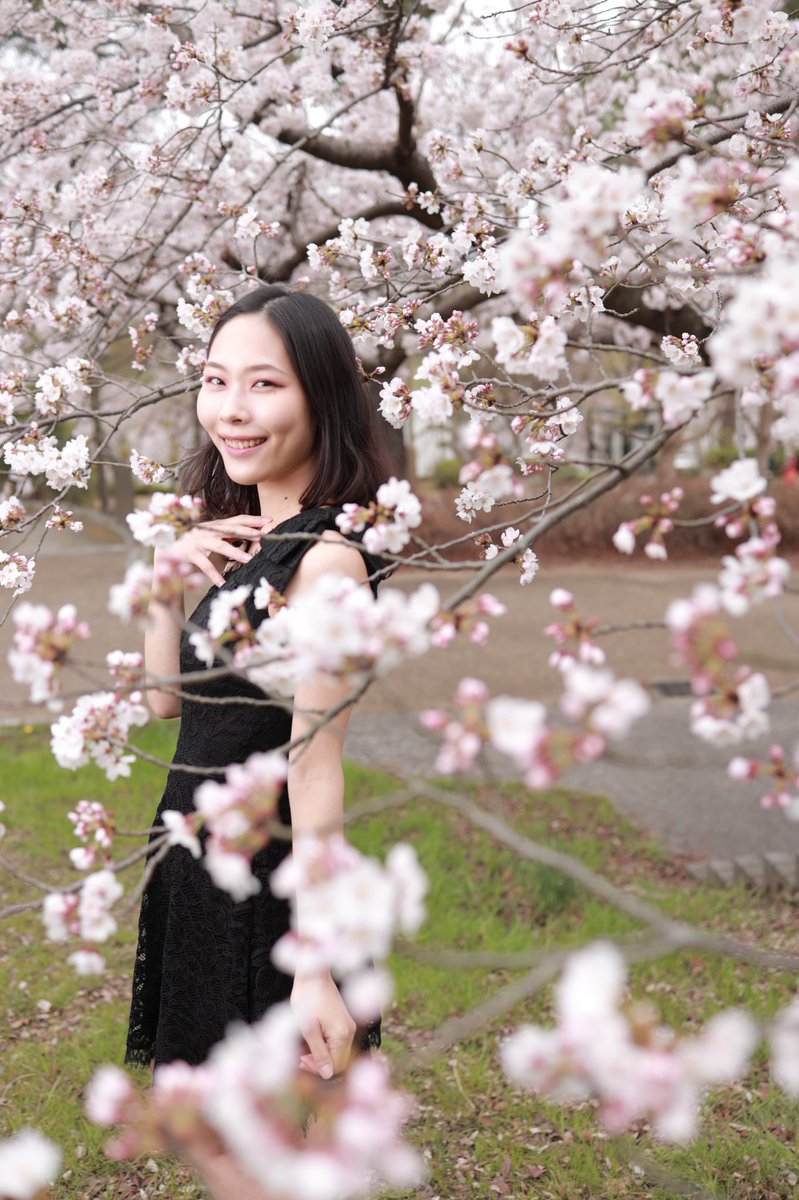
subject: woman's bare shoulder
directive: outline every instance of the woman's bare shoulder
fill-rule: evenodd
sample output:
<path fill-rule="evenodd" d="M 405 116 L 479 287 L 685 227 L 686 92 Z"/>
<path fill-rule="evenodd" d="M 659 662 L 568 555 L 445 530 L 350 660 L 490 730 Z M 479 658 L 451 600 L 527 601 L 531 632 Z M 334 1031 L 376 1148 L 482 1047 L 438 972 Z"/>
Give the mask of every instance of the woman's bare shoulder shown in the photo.
<path fill-rule="evenodd" d="M 296 592 L 312 586 L 317 579 L 326 574 L 333 573 L 344 575 L 352 578 L 358 582 L 364 582 L 367 578 L 367 568 L 359 545 L 335 530 L 325 530 L 304 555 L 292 580 L 290 591 Z"/>

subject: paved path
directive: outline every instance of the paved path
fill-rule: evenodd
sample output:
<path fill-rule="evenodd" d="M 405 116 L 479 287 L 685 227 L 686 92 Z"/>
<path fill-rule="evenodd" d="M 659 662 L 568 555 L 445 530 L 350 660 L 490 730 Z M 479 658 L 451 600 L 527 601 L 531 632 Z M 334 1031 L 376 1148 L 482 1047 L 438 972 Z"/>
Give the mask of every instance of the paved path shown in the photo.
<path fill-rule="evenodd" d="M 554 707 L 559 693 L 557 674 L 546 665 L 551 644 L 541 631 L 553 617 L 547 596 L 554 585 L 571 588 L 581 611 L 608 622 L 660 619 L 670 598 L 689 594 L 695 583 L 712 576 L 712 568 L 686 564 L 638 565 L 636 561 L 606 559 L 543 569 L 531 587 L 519 588 L 515 571 L 504 573 L 491 589 L 508 605 L 508 615 L 494 621 L 491 639 L 484 648 L 461 639 L 456 647 L 406 664 L 370 691 L 353 717 L 347 748 L 348 757 L 407 777 L 431 772 L 436 743 L 417 725 L 415 710 L 447 704 L 460 677 L 479 675 L 495 693 L 532 696 Z M 724 769 L 731 752 L 714 750 L 693 738 L 687 730 L 688 699 L 661 697 L 656 686 L 652 712 L 602 762 L 570 771 L 563 784 L 608 795 L 621 811 L 676 852 L 729 858 L 739 853 L 799 849 L 799 826 L 758 808 L 756 788 L 728 782 Z M 92 626 L 91 658 L 99 663 L 110 648 L 134 649 L 140 647 L 140 630 L 119 625 L 105 610 L 108 591 L 138 548 L 119 544 L 110 532 L 94 529 L 81 537 L 51 539 L 39 560 L 36 583 L 28 598 L 52 605 L 72 601 Z M 799 649 L 777 621 L 773 607 L 764 605 L 736 628 L 745 662 L 766 671 L 775 687 L 799 677 Z M 666 634 L 649 630 L 615 635 L 604 641 L 611 667 L 651 685 L 684 677 L 684 672 L 670 664 Z M 0 722 L 48 719 L 27 704 L 24 691 L 9 682 L 0 699 Z M 797 736 L 795 698 L 775 704 L 773 738 L 792 745 Z M 432 576 L 444 595 L 454 590 L 466 577 L 460 572 Z M 784 614 L 791 627 L 799 631 L 799 593 L 785 598 Z M 408 591 L 431 576 L 406 571 L 394 585 Z M 0 661 L 4 661 L 11 633 L 9 621 L 0 631 Z"/>

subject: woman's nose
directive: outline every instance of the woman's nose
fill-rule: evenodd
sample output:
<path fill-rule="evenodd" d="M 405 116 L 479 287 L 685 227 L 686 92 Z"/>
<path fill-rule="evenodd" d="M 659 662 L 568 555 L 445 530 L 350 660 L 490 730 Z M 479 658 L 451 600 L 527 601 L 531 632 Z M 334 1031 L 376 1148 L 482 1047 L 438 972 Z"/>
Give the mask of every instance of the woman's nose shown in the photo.
<path fill-rule="evenodd" d="M 219 415 L 228 421 L 246 421 L 249 417 L 249 411 L 247 405 L 246 391 L 238 385 L 229 384 L 224 390 L 221 400 Z"/>

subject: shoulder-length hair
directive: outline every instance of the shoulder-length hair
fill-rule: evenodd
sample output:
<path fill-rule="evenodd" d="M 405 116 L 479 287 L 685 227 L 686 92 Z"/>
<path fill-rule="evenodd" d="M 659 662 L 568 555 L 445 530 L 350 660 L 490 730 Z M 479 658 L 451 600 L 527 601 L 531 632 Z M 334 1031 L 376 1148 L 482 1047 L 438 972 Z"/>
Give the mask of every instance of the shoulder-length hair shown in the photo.
<path fill-rule="evenodd" d="M 350 338 L 332 309 L 316 296 L 280 285 L 264 285 L 253 289 L 230 306 L 218 319 L 208 340 L 207 355 L 222 327 L 239 315 L 259 313 L 278 331 L 307 400 L 314 430 L 317 466 L 314 478 L 300 498 L 301 509 L 352 502 L 364 505 L 373 499 L 377 490 L 390 474 L 389 459 L 377 433 L 375 409 L 369 399 Z M 209 520 L 240 514 L 260 514 L 257 486 L 236 484 L 227 476 L 220 453 L 209 439 L 185 461 L 180 481 L 183 491 L 202 497 Z"/>

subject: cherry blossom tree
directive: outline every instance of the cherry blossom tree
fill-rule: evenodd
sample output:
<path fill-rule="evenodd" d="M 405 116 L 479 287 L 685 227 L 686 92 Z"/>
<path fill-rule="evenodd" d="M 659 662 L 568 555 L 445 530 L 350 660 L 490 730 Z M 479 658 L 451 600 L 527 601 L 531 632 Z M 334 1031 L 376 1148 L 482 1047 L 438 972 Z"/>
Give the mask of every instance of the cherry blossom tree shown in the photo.
<path fill-rule="evenodd" d="M 534 585 L 541 536 L 694 433 L 732 432 L 735 459 L 708 488 L 707 514 L 731 539 L 717 577 L 663 615 L 696 694 L 691 726 L 698 738 L 737 747 L 769 729 L 769 680 L 740 661 L 733 627 L 757 604 L 782 592 L 789 571 L 767 473 L 768 452 L 799 445 L 799 311 L 794 280 L 799 260 L 799 173 L 795 126 L 799 47 L 793 20 L 770 0 L 645 0 L 616 4 L 543 0 L 498 9 L 479 0 L 148 3 L 143 0 L 1 0 L 0 99 L 0 411 L 5 478 L 0 503 L 0 584 L 15 631 L 10 670 L 52 720 L 53 755 L 69 771 L 95 760 L 112 781 L 136 768 L 129 732 L 147 721 L 141 656 L 113 652 L 93 689 L 66 695 L 61 668 L 79 659 L 91 630 L 70 603 L 53 612 L 36 597 L 36 554 L 45 538 L 66 538 L 80 525 L 70 508 L 110 462 L 152 487 L 174 489 L 174 450 L 157 415 L 193 392 L 214 318 L 255 280 L 291 282 L 330 299 L 353 339 L 383 419 L 407 439 L 441 434 L 461 461 L 457 548 L 471 578 L 444 601 L 432 582 L 407 595 L 386 585 L 376 601 L 337 577 L 255 628 L 246 619 L 244 588 L 219 596 L 207 631 L 190 631 L 198 654 L 281 695 L 313 671 L 349 681 L 354 696 L 406 658 L 466 636 L 482 645 L 502 610 L 489 581 L 504 566 Z M 292 1071 L 296 1049 L 285 1012 L 274 1011 L 262 1025 L 228 1038 L 202 1069 L 165 1068 L 146 1097 L 111 1067 L 97 1077 L 88 1096 L 92 1120 L 122 1126 L 113 1153 L 178 1145 L 224 1193 L 200 1147 L 213 1139 L 229 1169 L 296 1196 L 365 1195 L 378 1168 L 395 1187 L 416 1179 L 419 1163 L 400 1137 L 406 1106 L 377 1063 L 353 1066 L 323 1138 L 306 1140 L 286 1116 L 326 1102 Z M 596 945 L 565 962 L 554 1030 L 520 1029 L 502 1051 L 509 1080 L 563 1099 L 596 1095 L 613 1130 L 646 1113 L 664 1138 L 691 1137 L 703 1087 L 742 1075 L 756 1041 L 770 1035 L 777 1083 L 799 1093 L 799 1027 L 794 1004 L 767 1032 L 740 1013 L 720 1014 L 691 1039 L 633 1027 L 623 1005 L 624 963 L 618 950 Z M 531 696 L 491 696 L 480 679 L 463 680 L 450 709 L 421 716 L 442 738 L 437 770 L 447 775 L 472 768 L 489 745 L 512 760 L 532 789 L 552 784 L 574 763 L 595 760 L 648 709 L 646 690 L 610 670 L 594 621 L 562 587 L 553 590 L 553 666 L 564 682 L 559 715 Z M 419 928 L 425 882 L 409 849 L 396 846 L 382 866 L 335 842 L 298 852 L 275 885 L 288 893 L 317 879 L 315 940 L 282 946 L 283 962 L 328 961 L 350 976 L 350 1004 L 373 1015 L 391 985 L 384 973 L 363 977 L 365 960 L 383 961 L 395 933 Z M 202 784 L 194 817 L 166 814 L 153 861 L 177 843 L 198 854 L 200 826 L 210 833 L 206 864 L 217 884 L 240 898 L 253 886 L 248 861 L 270 836 L 285 758 L 231 765 L 225 779 Z M 74 811 L 76 883 L 31 900 L 79 973 L 103 969 L 97 946 L 113 932 L 122 871 L 145 857 L 115 858 L 113 806 L 86 805 Z M 525 857 L 556 867 L 645 923 L 653 937 L 625 951 L 628 962 L 689 945 L 752 958 L 753 950 L 666 918 L 566 856 L 529 842 L 468 798 L 427 784 L 427 796 L 453 806 Z M 410 480 L 392 478 L 366 507 L 348 505 L 339 523 L 392 563 L 439 568 L 442 553 L 419 535 L 422 510 Z M 642 483 L 640 518 L 623 523 L 612 540 L 617 552 L 662 560 L 680 523 L 681 489 L 650 495 Z M 166 546 L 202 515 L 195 499 L 164 489 L 129 516 L 131 533 L 145 546 Z M 57 1170 L 57 1153 L 29 1131 L 0 1146 L 7 1195 L 30 1196 Z M 168 562 L 155 571 L 136 563 L 110 593 L 109 608 L 121 621 L 144 620 L 148 602 L 185 582 Z M 765 778 L 767 803 L 798 813 L 796 748 L 774 746 L 767 762 L 735 755 L 731 778 Z M 610 404 L 625 438 L 598 440 L 582 432 Z M 557 954 L 527 980 L 528 993 L 552 980 L 564 960 Z M 359 921 L 352 888 L 374 897 L 370 924 Z M 265 580 L 251 599 L 257 610 L 276 601 Z M 172 1117 L 193 1114 L 182 1143 Z"/>

